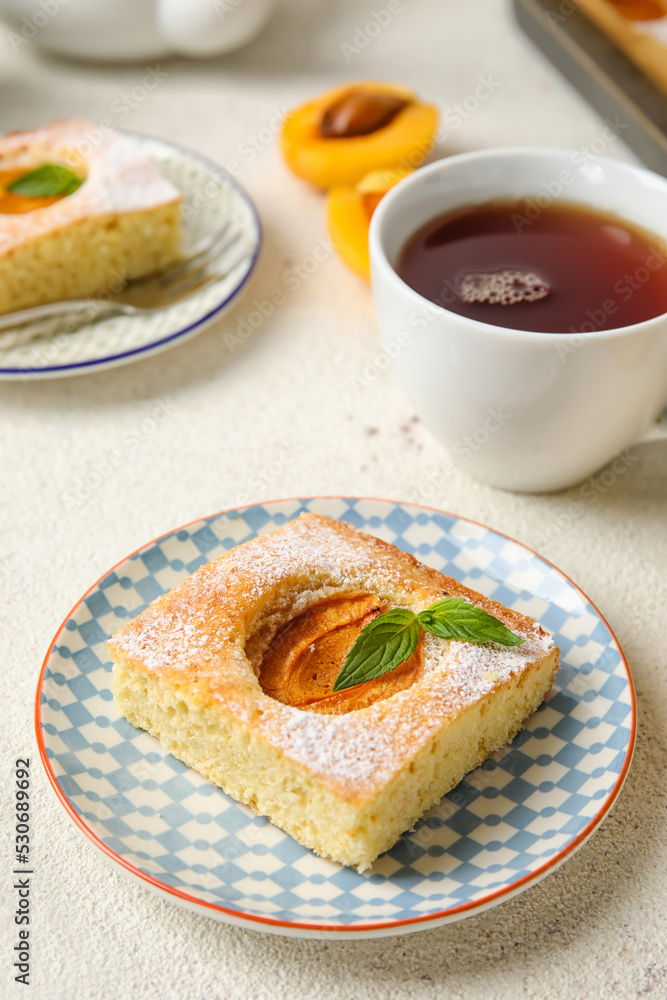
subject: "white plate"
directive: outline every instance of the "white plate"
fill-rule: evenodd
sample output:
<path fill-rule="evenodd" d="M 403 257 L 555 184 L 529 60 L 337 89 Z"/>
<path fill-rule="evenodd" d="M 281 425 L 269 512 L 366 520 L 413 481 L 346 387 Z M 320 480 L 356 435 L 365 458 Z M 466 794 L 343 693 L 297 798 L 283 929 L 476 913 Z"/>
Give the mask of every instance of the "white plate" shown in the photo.
<path fill-rule="evenodd" d="M 457 920 L 508 899 L 556 869 L 593 833 L 612 805 L 628 772 L 635 736 L 635 703 L 631 678 L 621 648 L 598 611 L 566 576 L 527 547 L 475 522 L 430 509 L 376 499 L 332 497 L 277 501 L 221 513 L 170 532 L 124 559 L 86 593 L 67 618 L 49 650 L 38 687 L 36 709 L 37 738 L 45 769 L 59 800 L 80 831 L 112 862 L 157 893 L 200 913 L 241 926 L 295 937 L 356 938 L 403 934 Z M 105 639 L 157 596 L 189 576 L 200 565 L 245 540 L 280 526 L 306 509 L 347 521 L 412 553 L 431 566 L 537 620 L 552 632 L 561 651 L 561 665 L 553 690 L 510 747 L 495 754 L 450 792 L 363 875 L 322 859 L 171 756 L 146 732 L 134 729 L 115 709 Z"/>
<path fill-rule="evenodd" d="M 74 375 L 127 363 L 172 346 L 197 333 L 222 314 L 238 295 L 255 267 L 261 244 L 261 227 L 255 207 L 247 194 L 222 168 L 199 154 L 153 137 L 130 133 L 121 133 L 142 155 L 147 156 L 184 195 L 183 224 L 183 252 L 229 221 L 231 230 L 241 235 L 239 246 L 248 249 L 248 256 L 225 277 L 155 314 L 130 317 L 120 316 L 82 327 L 78 331 L 20 346 L 3 348 L 0 335 L 0 379 L 17 380 Z"/>

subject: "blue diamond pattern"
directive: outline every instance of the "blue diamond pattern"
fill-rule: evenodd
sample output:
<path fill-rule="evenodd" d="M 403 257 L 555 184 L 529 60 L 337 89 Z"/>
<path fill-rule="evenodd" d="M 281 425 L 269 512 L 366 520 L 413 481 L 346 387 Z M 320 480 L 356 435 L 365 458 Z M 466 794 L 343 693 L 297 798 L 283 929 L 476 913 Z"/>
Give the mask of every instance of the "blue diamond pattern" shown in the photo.
<path fill-rule="evenodd" d="M 560 857 L 589 823 L 604 813 L 632 748 L 633 702 L 630 679 L 615 638 L 586 598 L 551 566 L 512 540 L 457 517 L 391 502 L 334 498 L 262 504 L 218 515 L 162 537 L 112 572 L 77 606 L 55 645 L 42 682 L 41 725 L 49 764 L 62 792 L 84 824 L 127 864 L 197 901 L 223 908 L 240 917 L 251 915 L 292 924 L 352 928 L 444 914 L 511 886 Z M 467 778 L 363 875 L 322 860 L 171 756 L 151 737 L 119 717 L 113 703 L 106 637 L 204 562 L 244 540 L 279 525 L 311 508 L 386 538 L 435 567 L 521 611 L 535 594 L 545 606 L 539 621 L 553 632 L 562 653 L 562 667 L 551 696 L 515 741 Z M 416 545 L 408 541 L 414 527 L 420 526 Z"/>

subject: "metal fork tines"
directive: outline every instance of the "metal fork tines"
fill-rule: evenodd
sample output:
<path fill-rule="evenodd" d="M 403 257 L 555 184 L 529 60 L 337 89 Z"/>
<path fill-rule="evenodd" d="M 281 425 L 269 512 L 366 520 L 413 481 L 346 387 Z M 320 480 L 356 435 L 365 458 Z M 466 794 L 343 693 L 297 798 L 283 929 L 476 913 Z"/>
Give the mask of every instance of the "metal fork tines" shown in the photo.
<path fill-rule="evenodd" d="M 239 232 L 231 230 L 227 223 L 194 246 L 186 257 L 165 272 L 129 282 L 121 291 L 110 296 L 81 300 L 66 300 L 35 307 L 0 316 L 0 348 L 7 349 L 63 333 L 73 333 L 85 326 L 119 315 L 138 316 L 160 312 L 182 299 L 203 289 L 227 276 L 252 255 L 256 247 Z"/>

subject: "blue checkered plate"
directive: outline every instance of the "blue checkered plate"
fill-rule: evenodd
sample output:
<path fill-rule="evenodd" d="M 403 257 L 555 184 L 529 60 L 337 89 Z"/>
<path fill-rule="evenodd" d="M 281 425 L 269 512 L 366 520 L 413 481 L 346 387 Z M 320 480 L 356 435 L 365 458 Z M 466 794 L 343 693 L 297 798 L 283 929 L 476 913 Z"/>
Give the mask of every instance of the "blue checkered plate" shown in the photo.
<path fill-rule="evenodd" d="M 386 500 L 328 497 L 277 501 L 223 512 L 168 533 L 123 560 L 88 591 L 67 617 L 47 655 L 37 690 L 36 725 L 41 756 L 55 793 L 74 823 L 104 855 L 157 893 L 199 912 L 233 924 L 291 936 L 361 938 L 405 933 L 454 921 L 505 900 L 559 867 L 593 832 L 612 806 L 626 775 L 633 750 L 636 714 L 632 681 L 620 646 L 596 608 L 565 575 L 528 548 L 482 525 L 451 514 Z M 116 711 L 111 692 L 111 665 L 104 641 L 121 625 L 204 563 L 242 542 L 284 524 L 307 509 L 338 518 L 411 552 L 424 562 L 536 620 L 556 635 L 562 663 L 552 692 L 516 739 L 467 776 L 363 875 L 320 858 L 168 754 L 152 736 L 134 728 Z"/>

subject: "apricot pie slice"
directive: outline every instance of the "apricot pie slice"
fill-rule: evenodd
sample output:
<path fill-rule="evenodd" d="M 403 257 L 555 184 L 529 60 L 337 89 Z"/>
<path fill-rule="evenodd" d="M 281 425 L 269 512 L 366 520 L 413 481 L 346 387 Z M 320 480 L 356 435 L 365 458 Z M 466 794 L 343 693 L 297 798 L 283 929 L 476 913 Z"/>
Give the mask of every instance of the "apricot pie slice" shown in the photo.
<path fill-rule="evenodd" d="M 63 119 L 37 130 L 5 133 L 0 139 L 0 314 L 64 299 L 82 299 L 118 291 L 127 280 L 160 271 L 178 259 L 180 250 L 180 220 L 181 194 L 150 161 L 140 155 L 128 138 L 108 133 L 82 119 Z M 42 167 L 71 176 L 77 182 L 53 195 L 40 195 L 38 186 L 16 184 L 24 177 L 34 177 Z"/>
<path fill-rule="evenodd" d="M 276 531 L 248 541 L 204 566 L 118 631 L 109 642 L 115 703 L 130 723 L 155 735 L 167 750 L 320 855 L 363 871 L 430 807 L 491 753 L 510 741 L 547 694 L 558 667 L 558 651 L 551 638 L 537 623 L 460 585 L 393 546 L 324 516 L 305 514 Z M 419 612 L 445 598 L 461 598 L 495 616 L 524 642 L 511 647 L 445 639 L 424 630 L 412 654 L 388 673 L 337 691 L 332 689 L 348 653 L 363 628 L 389 609 L 401 608 Z"/>

